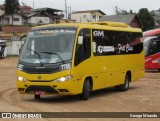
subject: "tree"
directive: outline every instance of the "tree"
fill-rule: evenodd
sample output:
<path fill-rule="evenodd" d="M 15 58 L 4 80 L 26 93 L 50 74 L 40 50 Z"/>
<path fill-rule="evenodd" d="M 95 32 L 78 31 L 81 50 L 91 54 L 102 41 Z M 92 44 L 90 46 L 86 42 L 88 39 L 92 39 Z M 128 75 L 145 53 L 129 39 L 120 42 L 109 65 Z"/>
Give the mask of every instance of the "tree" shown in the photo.
<path fill-rule="evenodd" d="M 8 14 L 12 15 L 12 26 L 13 24 L 13 17 L 14 19 L 13 14 L 19 10 L 19 5 L 20 7 L 19 0 L 5 0 L 5 14 L 7 14 L 8 16 Z"/>
<path fill-rule="evenodd" d="M 124 15 L 130 14 L 125 10 L 121 10 L 121 14 Z"/>
<path fill-rule="evenodd" d="M 143 29 L 144 31 L 149 30 L 154 28 L 155 24 L 153 16 L 150 14 L 147 8 L 141 8 L 139 11 L 138 15 L 142 23 L 143 27 Z"/>
<path fill-rule="evenodd" d="M 19 10 L 19 5 L 20 7 L 19 0 L 5 0 L 5 14 L 12 14 L 17 11 Z"/>
<path fill-rule="evenodd" d="M 116 6 L 115 6 L 114 10 L 116 15 L 121 15 L 134 14 L 132 10 L 129 11 L 129 12 L 125 10 L 122 9 L 122 10 Z"/>
<path fill-rule="evenodd" d="M 114 10 L 116 15 L 119 15 L 121 10 L 116 6 L 115 6 Z"/>
<path fill-rule="evenodd" d="M 131 11 L 130 9 L 129 14 L 134 14 L 132 10 Z"/>

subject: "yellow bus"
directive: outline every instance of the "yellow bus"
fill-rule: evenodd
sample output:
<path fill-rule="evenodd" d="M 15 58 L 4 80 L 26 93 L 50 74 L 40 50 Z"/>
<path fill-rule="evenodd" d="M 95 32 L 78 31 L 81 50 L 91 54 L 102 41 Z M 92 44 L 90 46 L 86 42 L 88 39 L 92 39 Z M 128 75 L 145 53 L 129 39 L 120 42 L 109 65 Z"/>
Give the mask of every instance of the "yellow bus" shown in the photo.
<path fill-rule="evenodd" d="M 26 36 L 25 42 L 21 51 L 17 68 L 17 84 L 18 92 L 22 94 L 34 94 L 34 99 L 40 99 L 42 95 L 52 94 L 67 95 L 79 95 L 82 100 L 87 100 L 89 96 L 92 91 L 109 87 L 115 87 L 116 90 L 123 91 L 127 91 L 129 87 L 130 82 L 140 79 L 144 76 L 144 54 L 142 36 L 142 31 L 136 28 L 132 28 L 127 25 L 123 23 L 111 22 L 97 22 L 93 23 L 77 23 L 55 24 L 45 25 L 33 28 Z"/>

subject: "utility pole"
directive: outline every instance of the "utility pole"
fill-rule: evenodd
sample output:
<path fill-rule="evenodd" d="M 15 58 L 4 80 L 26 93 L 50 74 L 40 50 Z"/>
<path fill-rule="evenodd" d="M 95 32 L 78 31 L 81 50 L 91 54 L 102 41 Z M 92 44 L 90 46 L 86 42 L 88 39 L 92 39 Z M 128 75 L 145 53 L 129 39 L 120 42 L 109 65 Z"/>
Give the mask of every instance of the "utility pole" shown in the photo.
<path fill-rule="evenodd" d="M 65 0 L 65 17 L 67 20 L 67 1 Z"/>
<path fill-rule="evenodd" d="M 34 0 L 33 2 L 33 10 L 34 8 Z"/>
<path fill-rule="evenodd" d="M 71 19 L 71 6 L 69 6 L 68 8 L 67 6 L 67 11 L 68 19 Z"/>

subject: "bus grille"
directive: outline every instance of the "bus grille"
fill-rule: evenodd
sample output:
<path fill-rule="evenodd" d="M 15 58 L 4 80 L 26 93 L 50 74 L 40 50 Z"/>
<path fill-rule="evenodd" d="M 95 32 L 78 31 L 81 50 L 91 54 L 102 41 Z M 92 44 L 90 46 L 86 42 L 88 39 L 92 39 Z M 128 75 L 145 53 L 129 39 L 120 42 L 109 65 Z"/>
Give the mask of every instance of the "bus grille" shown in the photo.
<path fill-rule="evenodd" d="M 27 88 L 25 92 L 27 93 L 32 92 L 33 92 L 33 93 L 37 91 L 43 91 L 49 93 L 58 93 L 58 91 L 53 88 L 49 86 L 41 86 L 33 85 L 28 87 Z"/>
<path fill-rule="evenodd" d="M 55 67 L 51 67 L 39 68 L 27 66 L 24 66 L 23 71 L 30 74 L 38 74 L 36 73 L 41 74 L 49 74 L 53 73 L 58 72 L 60 71 L 60 67 L 59 66 Z"/>

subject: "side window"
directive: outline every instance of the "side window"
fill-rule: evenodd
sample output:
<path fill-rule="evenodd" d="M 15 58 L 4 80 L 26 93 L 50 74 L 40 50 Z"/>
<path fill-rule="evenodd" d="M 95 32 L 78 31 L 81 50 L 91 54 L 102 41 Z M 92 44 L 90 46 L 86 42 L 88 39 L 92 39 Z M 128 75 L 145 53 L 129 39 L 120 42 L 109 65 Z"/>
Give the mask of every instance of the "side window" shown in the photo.
<path fill-rule="evenodd" d="M 109 31 L 99 30 L 93 30 L 92 32 L 93 38 L 93 43 L 92 41 L 93 48 L 93 52 L 95 53 L 92 53 L 96 56 L 100 56 L 109 55 L 111 54 L 112 55 L 115 51 L 114 52 L 114 47 L 112 39 L 113 36 L 111 35 L 112 33 L 107 32 Z"/>
<path fill-rule="evenodd" d="M 130 32 L 117 31 L 103 30 L 96 30 L 96 29 L 92 31 L 93 39 L 92 46 L 93 44 L 93 51 L 95 56 L 101 56 L 114 55 L 131 54 L 137 54 L 142 52 L 143 50 L 143 43 L 141 41 L 142 33 Z"/>
<path fill-rule="evenodd" d="M 80 30 L 78 37 L 77 43 L 76 46 L 75 61 L 74 65 L 76 66 L 82 62 L 83 61 L 89 58 L 90 58 L 91 54 L 91 40 L 90 33 L 90 29 L 84 29 Z"/>
<path fill-rule="evenodd" d="M 155 54 L 159 52 L 160 52 L 160 48 L 159 50 L 160 46 L 160 41 L 156 40 L 153 40 L 150 45 L 150 50 L 149 48 L 150 52 L 149 53 L 150 55 Z"/>

